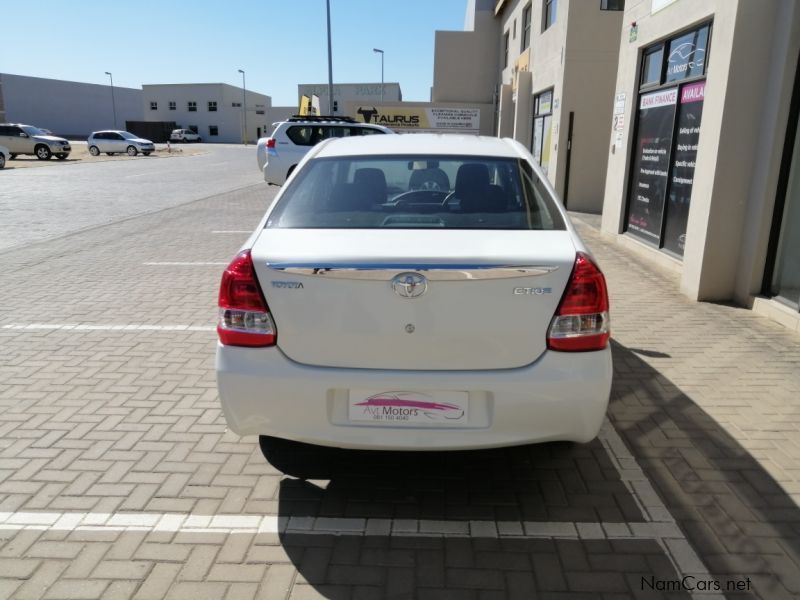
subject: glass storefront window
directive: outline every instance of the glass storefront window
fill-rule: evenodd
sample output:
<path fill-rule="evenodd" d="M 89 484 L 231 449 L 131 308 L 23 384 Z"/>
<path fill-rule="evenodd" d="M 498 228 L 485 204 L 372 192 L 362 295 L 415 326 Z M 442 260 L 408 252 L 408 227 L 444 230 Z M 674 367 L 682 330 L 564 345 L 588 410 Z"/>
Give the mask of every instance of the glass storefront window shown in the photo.
<path fill-rule="evenodd" d="M 632 151 L 631 176 L 627 207 L 626 232 L 679 257 L 684 255 L 690 201 L 693 184 L 706 81 L 697 78 L 705 73 L 711 24 L 706 24 L 694 30 L 644 49 L 641 66 L 639 103 L 636 115 L 636 141 Z"/>
<path fill-rule="evenodd" d="M 552 126 L 553 90 L 549 90 L 534 96 L 534 113 L 532 143 L 531 151 L 537 163 L 541 166 L 546 175 L 548 172 L 550 157 L 550 149 L 552 141 Z"/>
<path fill-rule="evenodd" d="M 666 82 L 670 82 L 700 76 L 705 72 L 709 26 L 706 26 L 669 41 L 667 59 Z"/>

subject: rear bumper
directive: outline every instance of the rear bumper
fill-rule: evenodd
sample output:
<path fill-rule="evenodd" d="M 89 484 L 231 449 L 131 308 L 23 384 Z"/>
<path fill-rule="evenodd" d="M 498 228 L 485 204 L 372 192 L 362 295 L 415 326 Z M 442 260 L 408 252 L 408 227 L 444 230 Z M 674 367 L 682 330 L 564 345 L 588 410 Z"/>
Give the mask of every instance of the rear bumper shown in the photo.
<path fill-rule="evenodd" d="M 484 448 L 550 441 L 588 442 L 597 435 L 607 409 L 612 376 L 611 352 L 609 348 L 599 352 L 575 353 L 546 352 L 533 364 L 517 369 L 482 371 L 403 371 L 331 368 L 305 366 L 289 360 L 278 348 L 241 348 L 217 344 L 216 366 L 220 400 L 229 427 L 239 435 L 257 434 L 334 447 L 413 450 Z M 349 389 L 395 390 L 461 390 L 469 392 L 469 423 L 456 428 L 426 425 L 378 425 L 351 422 L 348 417 Z"/>

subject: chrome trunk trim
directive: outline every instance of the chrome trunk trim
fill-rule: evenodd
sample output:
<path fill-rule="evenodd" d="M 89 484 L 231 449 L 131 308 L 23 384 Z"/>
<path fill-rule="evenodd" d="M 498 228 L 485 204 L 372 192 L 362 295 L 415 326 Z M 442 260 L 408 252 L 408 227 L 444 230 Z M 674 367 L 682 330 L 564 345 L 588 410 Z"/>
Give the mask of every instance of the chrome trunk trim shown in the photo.
<path fill-rule="evenodd" d="M 429 281 L 487 280 L 492 279 L 507 279 L 540 276 L 555 272 L 560 267 L 552 265 L 462 264 L 431 264 L 409 263 L 373 264 L 322 263 L 318 264 L 306 263 L 265 263 L 268 268 L 283 275 L 306 276 L 314 276 L 337 279 L 389 281 L 399 273 L 408 272 L 423 273 Z"/>

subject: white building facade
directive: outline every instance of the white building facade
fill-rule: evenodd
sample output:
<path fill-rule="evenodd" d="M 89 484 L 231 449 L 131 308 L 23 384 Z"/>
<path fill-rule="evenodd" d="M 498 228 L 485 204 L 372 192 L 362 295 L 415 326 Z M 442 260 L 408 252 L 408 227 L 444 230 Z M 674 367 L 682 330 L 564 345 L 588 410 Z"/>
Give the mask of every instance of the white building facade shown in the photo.
<path fill-rule="evenodd" d="M 333 85 L 334 115 L 346 115 L 345 110 L 349 103 L 362 105 L 371 104 L 394 103 L 402 101 L 402 95 L 399 83 L 393 82 L 382 83 L 350 83 Z M 310 97 L 314 95 L 319 96 L 320 110 L 322 114 L 329 114 L 329 84 L 298 84 L 298 106 L 303 95 Z"/>
<path fill-rule="evenodd" d="M 242 88 L 221 83 L 202 84 L 157 84 L 143 85 L 142 96 L 144 120 L 154 122 L 175 122 L 177 128 L 191 129 L 197 132 L 205 142 L 235 143 L 254 142 L 270 132 L 270 121 L 271 97 L 248 90 L 244 93 Z"/>

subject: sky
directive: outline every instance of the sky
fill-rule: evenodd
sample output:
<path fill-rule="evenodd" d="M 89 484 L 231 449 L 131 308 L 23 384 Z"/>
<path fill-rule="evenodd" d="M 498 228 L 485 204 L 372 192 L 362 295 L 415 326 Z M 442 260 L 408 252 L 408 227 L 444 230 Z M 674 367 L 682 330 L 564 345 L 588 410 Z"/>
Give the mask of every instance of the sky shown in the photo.
<path fill-rule="evenodd" d="M 238 86 L 242 83 L 238 69 L 245 69 L 247 89 L 270 95 L 274 106 L 296 105 L 298 83 L 327 83 L 326 0 L 139 0 L 133 3 L 116 0 L 40 0 L 33 2 L 0 0 L 3 23 L 21 25 L 3 28 L 2 46 L 16 51 L 0 53 L 0 72 L 101 84 L 109 83 L 106 71 L 112 72 L 115 86 L 132 87 L 160 83 L 227 83 Z M 380 55 L 373 52 L 373 47 L 385 50 L 385 82 L 400 82 L 404 101 L 428 101 L 433 78 L 434 30 L 463 30 L 467 0 L 331 0 L 333 83 L 380 82 Z"/>

